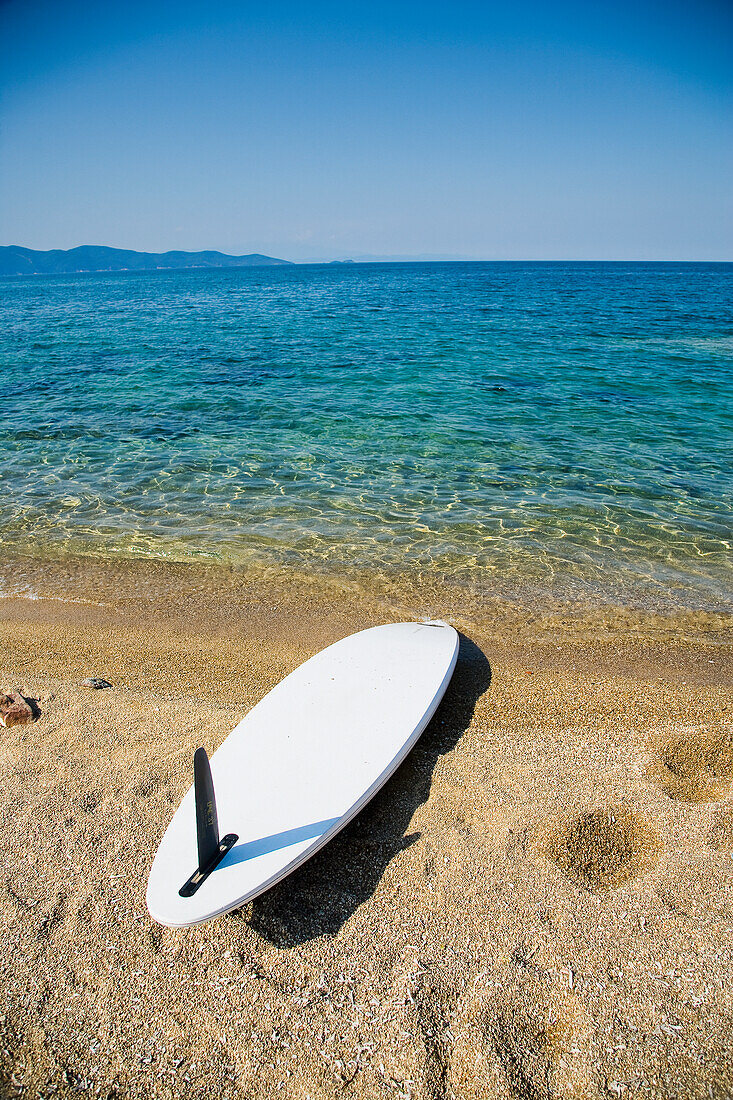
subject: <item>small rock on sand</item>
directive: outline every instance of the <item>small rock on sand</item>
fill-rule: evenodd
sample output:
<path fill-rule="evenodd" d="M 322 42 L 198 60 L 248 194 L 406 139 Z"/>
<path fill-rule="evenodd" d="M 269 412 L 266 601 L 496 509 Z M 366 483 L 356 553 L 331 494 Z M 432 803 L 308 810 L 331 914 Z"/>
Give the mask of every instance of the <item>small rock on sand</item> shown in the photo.
<path fill-rule="evenodd" d="M 8 727 L 19 724 L 31 723 L 34 719 L 34 710 L 17 688 L 6 695 L 0 694 L 0 722 L 4 726 Z"/>
<path fill-rule="evenodd" d="M 94 677 L 87 677 L 82 682 L 83 686 L 93 689 L 98 690 L 112 687 L 112 684 L 108 681 L 102 678 Z"/>

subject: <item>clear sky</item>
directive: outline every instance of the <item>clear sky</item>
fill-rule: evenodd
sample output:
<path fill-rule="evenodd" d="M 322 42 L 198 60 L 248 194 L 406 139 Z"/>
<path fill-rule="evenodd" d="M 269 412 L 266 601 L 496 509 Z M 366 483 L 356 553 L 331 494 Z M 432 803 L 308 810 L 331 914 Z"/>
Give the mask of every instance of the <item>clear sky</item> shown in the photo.
<path fill-rule="evenodd" d="M 234 253 L 257 251 L 292 259 L 426 255 L 486 258 L 733 259 L 733 4 L 728 0 L 542 0 L 338 3 L 229 0 L 102 3 L 97 0 L 0 0 L 0 242 L 44 249 L 90 243 L 147 250 L 215 248 Z"/>

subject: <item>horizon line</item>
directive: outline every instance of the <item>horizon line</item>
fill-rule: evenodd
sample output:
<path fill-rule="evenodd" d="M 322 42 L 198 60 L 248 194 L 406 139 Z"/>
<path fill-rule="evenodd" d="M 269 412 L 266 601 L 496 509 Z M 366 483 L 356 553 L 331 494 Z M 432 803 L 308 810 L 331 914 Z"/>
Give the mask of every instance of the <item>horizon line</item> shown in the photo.
<path fill-rule="evenodd" d="M 674 258 L 626 257 L 622 258 L 594 257 L 471 257 L 458 254 L 441 254 L 419 253 L 414 255 L 396 254 L 367 254 L 359 253 L 334 257 L 316 257 L 305 259 L 288 259 L 284 257 L 276 257 L 259 251 L 247 252 L 223 252 L 218 248 L 171 248 L 159 251 L 111 245 L 83 244 L 63 248 L 55 247 L 42 249 L 14 243 L 0 246 L 0 248 L 16 248 L 34 252 L 57 252 L 68 253 L 80 248 L 104 248 L 116 251 L 163 256 L 178 253 L 196 254 L 213 253 L 232 258 L 260 255 L 267 259 L 276 259 L 287 265 L 302 266 L 395 263 L 608 263 L 647 263 L 670 264 L 690 263 L 731 264 L 733 259 L 687 258 Z M 205 270 L 221 270 L 221 268 L 208 268 Z M 96 272 L 78 272 L 79 274 Z"/>

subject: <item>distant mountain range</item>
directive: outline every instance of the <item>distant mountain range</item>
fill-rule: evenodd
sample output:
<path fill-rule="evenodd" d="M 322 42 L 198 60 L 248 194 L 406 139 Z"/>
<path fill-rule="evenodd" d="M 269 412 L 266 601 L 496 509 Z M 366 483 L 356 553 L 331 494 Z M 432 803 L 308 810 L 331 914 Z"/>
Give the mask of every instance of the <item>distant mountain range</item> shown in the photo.
<path fill-rule="evenodd" d="M 190 252 L 170 251 L 162 254 L 139 252 L 102 246 L 82 246 L 67 250 L 39 251 L 18 246 L 1 246 L 0 251 L 0 276 L 153 270 L 197 268 L 222 268 L 289 264 L 289 261 L 258 254 L 234 256 L 215 251 Z"/>

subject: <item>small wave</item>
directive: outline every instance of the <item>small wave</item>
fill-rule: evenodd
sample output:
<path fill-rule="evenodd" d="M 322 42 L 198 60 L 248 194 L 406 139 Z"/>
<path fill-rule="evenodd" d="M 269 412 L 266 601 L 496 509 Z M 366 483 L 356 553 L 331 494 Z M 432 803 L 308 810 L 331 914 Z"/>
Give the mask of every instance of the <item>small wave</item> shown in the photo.
<path fill-rule="evenodd" d="M 0 599 L 50 600 L 57 602 L 76 604 L 84 604 L 96 606 L 104 606 L 101 602 L 80 597 L 76 597 L 42 594 L 37 592 L 25 583 L 6 587 L 0 586 Z"/>
<path fill-rule="evenodd" d="M 42 598 L 28 585 L 12 585 L 9 587 L 0 587 L 0 599 L 26 599 L 35 600 Z"/>

